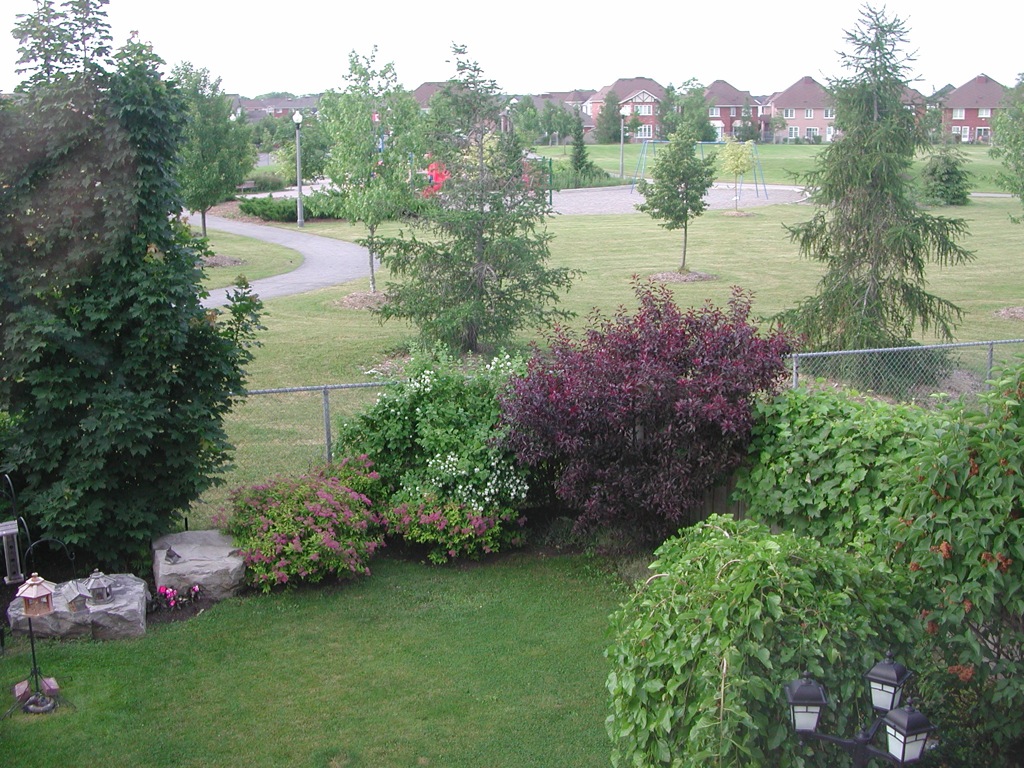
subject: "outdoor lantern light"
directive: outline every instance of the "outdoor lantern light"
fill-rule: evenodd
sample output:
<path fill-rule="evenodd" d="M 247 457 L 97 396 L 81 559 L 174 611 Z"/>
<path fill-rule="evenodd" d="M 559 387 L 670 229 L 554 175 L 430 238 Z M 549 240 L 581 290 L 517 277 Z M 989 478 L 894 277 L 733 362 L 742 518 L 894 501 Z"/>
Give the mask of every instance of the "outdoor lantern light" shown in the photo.
<path fill-rule="evenodd" d="M 823 686 L 810 678 L 809 673 L 805 672 L 802 678 L 794 681 L 787 685 L 785 690 L 791 711 L 793 727 L 799 733 L 816 731 L 818 722 L 822 709 L 827 703 L 826 693 Z"/>
<path fill-rule="evenodd" d="M 94 570 L 85 584 L 90 596 L 90 602 L 93 604 L 103 604 L 111 602 L 113 598 L 113 583 L 111 579 L 98 570 Z"/>
<path fill-rule="evenodd" d="M 37 573 L 32 573 L 30 578 L 19 588 L 16 594 L 23 600 L 25 616 L 30 618 L 45 616 L 53 612 L 52 596 L 56 586 L 40 577 Z"/>
<path fill-rule="evenodd" d="M 293 114 L 292 118 L 296 131 L 295 135 L 296 149 L 297 202 L 297 227 L 304 227 L 304 219 L 302 193 L 301 147 L 301 127 L 303 120 L 303 114 L 296 109 Z"/>
<path fill-rule="evenodd" d="M 811 738 L 837 745 L 851 755 L 853 768 L 866 768 L 872 759 L 883 759 L 900 766 L 919 760 L 923 754 L 930 734 L 935 728 L 924 715 L 909 705 L 898 709 L 905 685 L 914 673 L 895 661 L 890 651 L 884 660 L 874 665 L 863 677 L 868 681 L 873 707 L 878 713 L 873 723 L 853 738 L 846 738 L 816 731 L 820 715 L 827 702 L 825 688 L 809 677 L 809 672 L 784 687 L 794 729 L 801 739 Z M 884 724 L 887 740 L 887 751 L 874 746 L 872 742 Z"/>
<path fill-rule="evenodd" d="M 894 661 L 891 651 L 886 654 L 886 659 L 875 664 L 864 676 L 869 683 L 872 699 L 872 705 L 875 710 L 884 713 L 894 709 L 900 705 L 904 685 L 912 677 L 913 673 L 900 663 Z"/>
<path fill-rule="evenodd" d="M 923 714 L 909 705 L 889 712 L 884 717 L 887 735 L 889 753 L 901 764 L 913 762 L 922 757 L 930 734 L 935 728 Z"/>

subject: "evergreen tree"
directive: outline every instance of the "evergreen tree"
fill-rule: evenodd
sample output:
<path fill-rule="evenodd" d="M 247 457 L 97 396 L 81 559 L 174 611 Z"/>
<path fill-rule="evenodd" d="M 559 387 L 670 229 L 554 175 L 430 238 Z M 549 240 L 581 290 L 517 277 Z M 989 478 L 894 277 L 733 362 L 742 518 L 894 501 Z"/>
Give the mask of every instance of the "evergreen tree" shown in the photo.
<path fill-rule="evenodd" d="M 453 46 L 458 74 L 432 99 L 428 135 L 433 162 L 449 176 L 414 223 L 415 229 L 407 236 L 380 240 L 381 261 L 399 281 L 387 285 L 388 303 L 380 310 L 382 318 L 402 318 L 414 322 L 428 341 L 442 342 L 455 351 L 477 352 L 483 345 L 506 343 L 514 332 L 530 323 L 543 322 L 566 314 L 552 306 L 571 283 L 570 270 L 548 267 L 550 234 L 543 229 L 549 210 L 543 170 L 528 161 L 515 134 L 498 130 L 505 103 L 494 81 L 485 78 L 478 64 L 466 59 L 464 47 Z"/>
<path fill-rule="evenodd" d="M 255 158 L 251 138 L 251 128 L 243 121 L 233 119 L 231 99 L 221 91 L 219 78 L 212 79 L 208 70 L 197 68 L 186 62 L 174 67 L 171 76 L 185 100 L 187 115 L 178 169 L 178 177 L 187 210 L 201 212 L 202 236 L 207 236 L 206 214 L 211 207 L 231 197 L 253 167 Z"/>
<path fill-rule="evenodd" d="M 904 21 L 864 5 L 857 28 L 845 34 L 853 52 L 842 54 L 843 63 L 853 74 L 829 84 L 836 111 L 836 126 L 843 138 L 827 145 L 818 156 L 818 166 L 801 180 L 808 189 L 814 190 L 815 213 L 809 221 L 787 228 L 803 256 L 822 262 L 827 267 L 817 292 L 783 317 L 794 330 L 804 334 L 809 349 L 853 349 L 904 345 L 911 340 L 915 327 L 949 340 L 962 313 L 956 305 L 926 291 L 927 263 L 950 266 L 968 262 L 973 256 L 957 242 L 968 232 L 964 220 L 933 216 L 916 208 L 910 171 L 915 152 L 925 140 L 915 114 L 901 103 L 911 59 L 903 53 L 907 31 Z"/>
<path fill-rule="evenodd" d="M 10 467 L 34 531 L 62 540 L 104 567 L 123 567 L 146 555 L 152 538 L 170 530 L 184 509 L 212 484 L 230 449 L 221 422 L 242 389 L 259 302 L 243 287 L 236 292 L 226 320 L 200 306 L 203 246 L 178 218 L 183 206 L 173 174 L 185 116 L 183 101 L 158 73 L 161 62 L 148 47 L 133 41 L 117 52 L 111 69 L 101 69 L 93 47 L 86 60 L 45 68 L 67 54 L 46 48 L 58 37 L 43 29 L 43 38 L 22 44 L 41 58 L 22 95 L 0 110 L 0 243 L 0 408 L 11 413 L 15 427 L 3 434 L 0 463 Z M 77 5 L 66 15 L 36 20 L 74 30 L 78 38 L 96 40 L 105 25 L 95 24 L 91 35 Z"/>
<path fill-rule="evenodd" d="M 572 130 L 573 141 L 572 146 L 571 163 L 574 185 L 578 187 L 585 186 L 591 178 L 597 174 L 598 168 L 589 158 L 585 142 L 585 132 L 582 118 L 577 114 Z"/>

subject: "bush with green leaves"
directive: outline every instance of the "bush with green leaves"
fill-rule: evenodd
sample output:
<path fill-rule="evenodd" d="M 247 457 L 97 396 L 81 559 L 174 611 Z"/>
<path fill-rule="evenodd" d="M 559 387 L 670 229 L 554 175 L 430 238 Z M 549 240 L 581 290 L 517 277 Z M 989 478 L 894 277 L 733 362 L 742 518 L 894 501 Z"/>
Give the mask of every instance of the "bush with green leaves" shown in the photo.
<path fill-rule="evenodd" d="M 282 177 L 274 171 L 270 170 L 257 170 L 252 173 L 251 178 L 255 185 L 254 190 L 257 192 L 274 192 L 284 190 L 287 185 Z"/>
<path fill-rule="evenodd" d="M 260 218 L 265 221 L 286 222 L 297 222 L 297 204 L 295 198 L 279 197 L 255 197 L 242 200 L 239 206 L 241 213 Z"/>
<path fill-rule="evenodd" d="M 248 578 L 253 585 L 267 593 L 278 584 L 292 586 L 299 582 L 318 582 L 329 575 L 341 578 L 369 574 L 368 560 L 383 545 L 384 527 L 364 489 L 370 491 L 378 482 L 368 460 L 364 458 L 341 463 L 336 467 L 293 478 L 279 477 L 266 483 L 235 489 L 230 498 L 231 514 L 225 527 L 244 554 Z"/>
<path fill-rule="evenodd" d="M 339 450 L 342 455 L 367 454 L 380 474 L 382 486 L 382 514 L 388 520 L 390 533 L 411 543 L 427 545 L 429 558 L 437 563 L 460 556 L 479 556 L 521 541 L 523 519 L 519 511 L 528 493 L 526 475 L 514 462 L 512 455 L 498 446 L 499 395 L 512 375 L 525 369 L 522 361 L 504 354 L 483 365 L 466 365 L 439 348 L 415 355 L 405 367 L 406 380 L 385 389 L 372 409 L 340 427 Z"/>
<path fill-rule="evenodd" d="M 900 581 L 874 560 L 787 533 L 773 535 L 762 523 L 714 516 L 666 541 L 656 552 L 653 574 L 612 618 L 614 641 L 607 651 L 612 667 L 607 683 L 613 709 L 606 726 L 613 745 L 612 764 L 618 766 L 669 766 L 676 768 L 775 766 L 836 766 L 836 748 L 802 743 L 791 731 L 784 702 L 783 687 L 806 671 L 827 687 L 830 703 L 823 716 L 823 731 L 853 735 L 870 717 L 870 701 L 861 675 L 890 650 L 908 667 L 917 664 L 910 654 L 917 632 L 916 611 L 906 604 Z"/>
<path fill-rule="evenodd" d="M 1024 362 L 1019 361 L 992 380 L 992 389 L 980 396 L 977 407 L 957 402 L 935 416 L 935 424 L 916 438 L 902 478 L 898 518 L 890 523 L 898 544 L 896 562 L 912 577 L 921 606 L 928 612 L 928 627 L 938 653 L 944 654 L 950 674 L 974 680 L 988 714 L 985 741 L 1005 751 L 1024 740 L 1024 722 L 1019 715 L 1024 705 L 1024 453 Z"/>
<path fill-rule="evenodd" d="M 967 158 L 957 145 L 948 144 L 941 147 L 928 158 L 922 171 L 923 195 L 925 201 L 946 205 L 964 205 L 968 203 L 971 187 L 971 177 L 966 168 Z"/>
<path fill-rule="evenodd" d="M 737 474 L 736 498 L 746 503 L 748 516 L 779 529 L 814 538 L 840 548 L 862 549 L 874 546 L 888 516 L 899 502 L 899 488 L 892 485 L 890 473 L 907 461 L 909 440 L 920 433 L 929 418 L 928 412 L 916 406 L 894 405 L 847 390 L 839 390 L 823 386 L 787 390 L 772 400 L 759 402 L 747 461 Z"/>

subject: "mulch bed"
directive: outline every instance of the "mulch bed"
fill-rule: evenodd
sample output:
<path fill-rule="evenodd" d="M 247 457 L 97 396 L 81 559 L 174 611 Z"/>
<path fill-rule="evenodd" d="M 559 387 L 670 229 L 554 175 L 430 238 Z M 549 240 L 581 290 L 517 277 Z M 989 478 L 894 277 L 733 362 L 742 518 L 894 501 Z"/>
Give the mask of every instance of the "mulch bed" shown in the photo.
<path fill-rule="evenodd" d="M 681 272 L 676 271 L 674 272 L 662 272 L 651 275 L 651 279 L 656 281 L 663 282 L 683 283 L 704 281 L 717 280 L 719 276 L 711 274 L 693 271 Z"/>

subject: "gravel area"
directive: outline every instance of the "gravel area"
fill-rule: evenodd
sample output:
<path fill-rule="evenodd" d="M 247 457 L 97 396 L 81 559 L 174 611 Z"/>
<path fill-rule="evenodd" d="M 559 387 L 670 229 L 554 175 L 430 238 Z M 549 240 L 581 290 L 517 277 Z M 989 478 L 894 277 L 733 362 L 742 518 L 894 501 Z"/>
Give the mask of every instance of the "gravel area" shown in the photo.
<path fill-rule="evenodd" d="M 558 214 L 568 215 L 623 214 L 637 213 L 635 206 L 644 200 L 639 192 L 628 185 L 614 187 L 604 187 L 561 191 L 553 193 L 553 207 Z M 741 186 L 740 210 L 758 206 L 802 202 L 806 196 L 801 188 L 777 185 L 765 187 L 759 185 L 756 189 L 751 183 Z M 733 208 L 735 203 L 733 185 L 715 184 L 707 195 L 709 209 L 718 210 Z"/>

